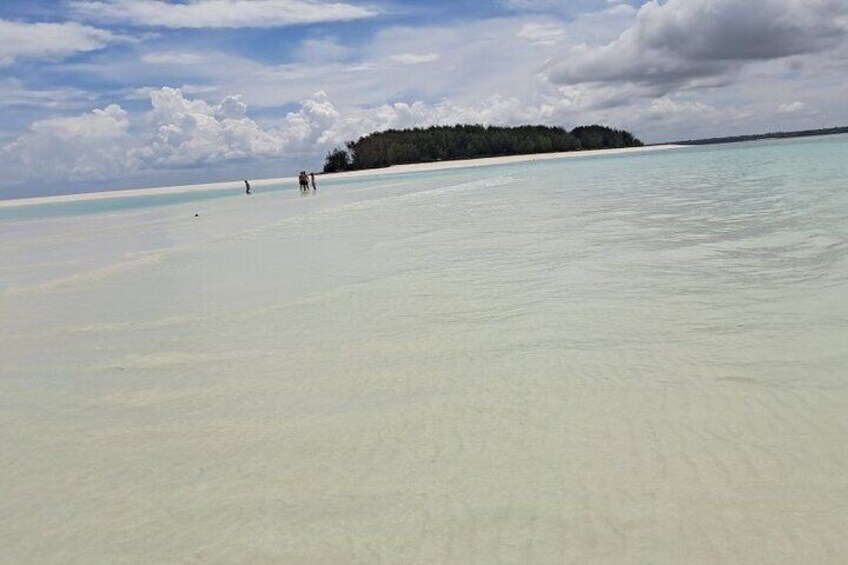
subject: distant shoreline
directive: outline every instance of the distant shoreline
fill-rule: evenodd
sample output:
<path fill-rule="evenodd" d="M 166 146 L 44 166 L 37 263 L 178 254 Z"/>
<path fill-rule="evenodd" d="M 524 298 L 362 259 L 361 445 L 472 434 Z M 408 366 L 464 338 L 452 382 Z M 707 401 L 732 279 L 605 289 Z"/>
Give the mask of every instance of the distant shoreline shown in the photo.
<path fill-rule="evenodd" d="M 690 140 L 670 142 L 657 145 L 666 145 L 670 144 L 687 146 L 732 143 L 772 139 L 784 139 L 831 135 L 848 134 L 848 127 L 834 127 L 811 130 L 803 130 L 783 132 L 773 132 L 762 134 L 754 134 L 735 136 L 718 137 Z"/>
<path fill-rule="evenodd" d="M 678 145 L 666 144 L 640 147 L 574 151 L 555 153 L 529 154 L 472 159 L 440 161 L 334 173 L 320 173 L 320 178 L 346 178 L 450 169 L 524 162 L 543 161 L 569 158 L 644 152 L 672 149 L 682 147 Z M 244 193 L 243 179 L 191 185 L 184 185 L 79 193 L 0 200 L 0 208 L 7 208 L 67 202 L 76 202 L 170 194 L 230 190 Z M 253 188 L 286 183 L 297 184 L 297 175 L 263 179 L 249 179 Z"/>

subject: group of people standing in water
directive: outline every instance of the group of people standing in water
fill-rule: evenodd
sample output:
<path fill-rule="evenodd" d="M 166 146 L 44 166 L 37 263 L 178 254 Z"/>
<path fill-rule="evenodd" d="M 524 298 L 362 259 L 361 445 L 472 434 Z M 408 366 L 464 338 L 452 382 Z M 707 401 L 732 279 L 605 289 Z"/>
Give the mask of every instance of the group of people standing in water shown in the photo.
<path fill-rule="evenodd" d="M 305 192 L 309 190 L 311 183 L 311 189 L 316 192 L 317 188 L 315 178 L 315 174 L 311 173 L 307 174 L 306 171 L 301 171 L 299 174 L 299 183 L 301 192 Z"/>
<path fill-rule="evenodd" d="M 315 178 L 315 173 L 311 173 L 307 174 L 306 171 L 301 171 L 298 176 L 301 193 L 305 193 L 309 191 L 311 184 L 311 191 L 317 191 L 317 186 Z M 246 194 L 251 195 L 251 186 L 248 180 L 244 179 Z"/>

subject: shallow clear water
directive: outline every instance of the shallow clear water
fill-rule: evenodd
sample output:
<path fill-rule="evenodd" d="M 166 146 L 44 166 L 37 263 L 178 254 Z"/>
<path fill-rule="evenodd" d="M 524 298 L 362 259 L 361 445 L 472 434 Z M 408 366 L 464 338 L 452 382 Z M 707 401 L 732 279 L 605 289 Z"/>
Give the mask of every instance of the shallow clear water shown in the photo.
<path fill-rule="evenodd" d="M 4 209 L 0 222 L 0 409 L 0 542 L 10 562 L 384 562 L 839 563 L 848 549 L 842 530 L 848 518 L 848 189 L 848 137 L 834 136 L 350 179 L 322 179 L 317 194 L 302 197 L 290 187 L 267 187 L 252 196 L 203 193 L 177 202 L 147 198 Z"/>

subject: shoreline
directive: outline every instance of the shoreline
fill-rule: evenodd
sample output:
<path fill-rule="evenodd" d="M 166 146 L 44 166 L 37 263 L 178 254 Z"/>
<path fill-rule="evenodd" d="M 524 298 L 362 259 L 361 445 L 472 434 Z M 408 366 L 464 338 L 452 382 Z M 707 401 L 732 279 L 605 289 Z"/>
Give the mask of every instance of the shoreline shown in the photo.
<path fill-rule="evenodd" d="M 666 144 L 650 146 L 534 154 L 529 154 L 431 162 L 389 166 L 384 168 L 367 169 L 334 173 L 319 173 L 320 179 L 338 179 L 391 174 L 434 171 L 439 170 L 552 160 L 603 155 L 615 155 L 685 148 L 685 145 Z M 188 185 L 180 185 L 66 194 L 58 195 L 29 197 L 0 200 L 0 208 L 11 208 L 16 207 L 125 198 L 166 194 L 183 194 L 197 192 L 238 189 L 243 191 L 243 179 Z M 252 188 L 288 182 L 296 183 L 297 175 L 250 180 Z"/>
<path fill-rule="evenodd" d="M 471 159 L 453 160 L 397 165 L 381 168 L 349 171 L 322 174 L 322 178 L 348 178 L 375 175 L 432 171 L 445 169 L 466 168 L 526 162 L 532 162 L 604 155 L 615 155 L 685 148 L 686 145 L 664 144 L 651 146 L 561 152 L 514 155 Z"/>

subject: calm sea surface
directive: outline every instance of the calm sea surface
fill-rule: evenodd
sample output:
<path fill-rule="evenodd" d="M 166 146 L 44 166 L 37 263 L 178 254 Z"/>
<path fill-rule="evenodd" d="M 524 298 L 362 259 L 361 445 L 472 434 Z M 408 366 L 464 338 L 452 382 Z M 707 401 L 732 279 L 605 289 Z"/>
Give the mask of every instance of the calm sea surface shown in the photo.
<path fill-rule="evenodd" d="M 350 563 L 841 563 L 848 551 L 848 193 L 848 136 L 830 136 L 358 178 L 320 179 L 317 193 L 302 197 L 294 186 L 186 194 L 0 208 L 0 561 L 12 563 Z"/>

